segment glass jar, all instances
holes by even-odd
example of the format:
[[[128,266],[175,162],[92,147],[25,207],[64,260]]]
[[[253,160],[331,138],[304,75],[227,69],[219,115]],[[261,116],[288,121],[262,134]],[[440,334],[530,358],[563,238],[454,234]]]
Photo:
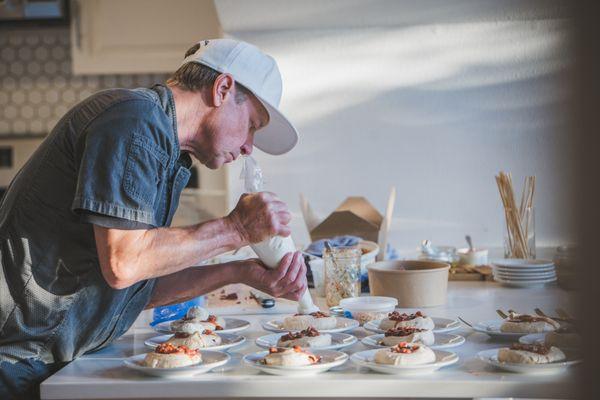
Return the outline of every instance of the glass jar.
[[[524,209],[522,213],[518,212],[513,214],[511,209],[505,209],[504,240],[504,254],[505,258],[531,259],[536,259],[535,228],[535,211],[534,207],[529,207]]]
[[[325,276],[325,294],[327,305],[330,307],[339,305],[340,300],[344,298],[357,297],[360,295],[361,285],[360,277],[361,257],[362,254],[361,249],[356,246],[351,246],[347,247],[335,247],[330,250],[324,249],[323,253]]]

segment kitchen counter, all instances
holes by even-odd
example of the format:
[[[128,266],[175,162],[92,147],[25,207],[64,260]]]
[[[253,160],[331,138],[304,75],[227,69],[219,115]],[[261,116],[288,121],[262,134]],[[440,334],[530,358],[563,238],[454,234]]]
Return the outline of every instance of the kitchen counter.
[[[122,363],[122,358],[150,351],[143,345],[143,341],[158,334],[138,324],[110,346],[99,352],[78,358],[41,384],[41,399],[148,399],[167,398],[190,399],[194,398],[299,397],[419,397],[432,398],[493,397],[569,398],[574,395],[576,387],[575,375],[580,367],[575,367],[562,374],[543,376],[522,375],[497,370],[474,358],[477,352],[503,345],[484,334],[474,332],[466,326],[455,332],[466,337],[466,344],[450,349],[460,356],[459,362],[429,375],[413,377],[400,377],[359,369],[349,361],[337,369],[311,377],[290,377],[267,375],[242,364],[241,356],[260,350],[253,342],[257,337],[267,334],[260,326],[260,321],[275,318],[273,314],[238,316],[251,322],[251,328],[241,332],[248,339],[244,345],[231,351],[232,361],[220,369],[188,379],[168,380],[149,377],[126,368]],[[450,282],[446,306],[424,309],[428,315],[442,317],[460,317],[472,323],[497,318],[495,311],[498,308],[529,312],[538,307],[550,313],[558,306],[572,311],[576,303],[576,296],[555,286],[530,289],[518,289],[506,288],[492,282]],[[360,342],[343,350],[350,354],[366,349]],[[350,332],[360,338],[372,334],[360,328]],[[317,298],[317,303],[324,307],[324,298]]]

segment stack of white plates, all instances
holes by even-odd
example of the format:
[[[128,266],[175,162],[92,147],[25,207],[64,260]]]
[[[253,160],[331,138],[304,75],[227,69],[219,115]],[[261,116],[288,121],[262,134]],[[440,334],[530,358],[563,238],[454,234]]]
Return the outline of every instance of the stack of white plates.
[[[544,260],[509,259],[496,260],[492,263],[494,280],[495,280],[507,286],[518,287],[525,287],[540,286],[552,283],[556,281],[556,276],[555,267],[552,261]]]

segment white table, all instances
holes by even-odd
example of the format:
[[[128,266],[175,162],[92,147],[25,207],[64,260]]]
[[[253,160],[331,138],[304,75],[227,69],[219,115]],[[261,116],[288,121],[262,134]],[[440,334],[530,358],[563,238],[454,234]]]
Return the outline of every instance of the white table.
[[[466,336],[466,344],[452,349],[461,357],[458,363],[427,376],[404,378],[359,370],[350,361],[333,371],[311,377],[287,377],[266,375],[240,363],[242,355],[261,350],[253,343],[257,337],[267,333],[260,326],[260,320],[271,319],[274,315],[245,315],[240,317],[251,321],[251,327],[242,333],[248,339],[245,345],[231,351],[232,361],[221,370],[201,375],[185,380],[166,380],[144,376],[123,366],[122,358],[149,351],[143,345],[144,340],[158,334],[147,328],[134,328],[103,351],[77,359],[41,384],[41,399],[123,399],[192,398],[295,397],[397,397],[454,398],[497,397],[566,398],[573,396],[576,375],[580,366],[560,375],[540,376],[522,375],[495,370],[475,358],[477,351],[497,347],[501,344],[484,334],[476,333],[466,327],[454,332]],[[424,310],[431,316],[450,317],[460,316],[470,322],[496,318],[495,308],[531,312],[537,306],[552,313],[556,306],[571,310],[576,303],[575,296],[556,287],[529,289],[509,289],[490,282],[450,282],[447,305]],[[359,327],[351,333],[361,338],[370,333]],[[350,354],[365,348],[360,342],[346,350]]]

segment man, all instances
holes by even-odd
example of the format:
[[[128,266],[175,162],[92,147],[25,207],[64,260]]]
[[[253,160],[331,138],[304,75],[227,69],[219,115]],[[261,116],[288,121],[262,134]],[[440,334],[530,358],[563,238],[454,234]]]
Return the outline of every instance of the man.
[[[190,154],[209,168],[216,168],[252,152],[253,144],[269,154],[284,154],[297,143],[297,132],[277,109],[281,94],[281,78],[275,61],[250,44],[225,39],[202,41],[188,51],[183,63],[166,84],[147,89],[101,91],[68,111],[12,182],[0,206],[0,399],[38,397],[39,383],[67,362],[83,354],[100,349],[124,333],[144,308],[181,302],[231,283],[243,282],[272,295],[297,300],[306,289],[305,266],[299,253],[287,254],[275,270],[266,269],[257,259],[189,269],[212,256],[278,235],[289,235],[290,214],[284,203],[271,193],[245,194],[227,217],[188,227],[169,228],[181,192],[190,177]]]

